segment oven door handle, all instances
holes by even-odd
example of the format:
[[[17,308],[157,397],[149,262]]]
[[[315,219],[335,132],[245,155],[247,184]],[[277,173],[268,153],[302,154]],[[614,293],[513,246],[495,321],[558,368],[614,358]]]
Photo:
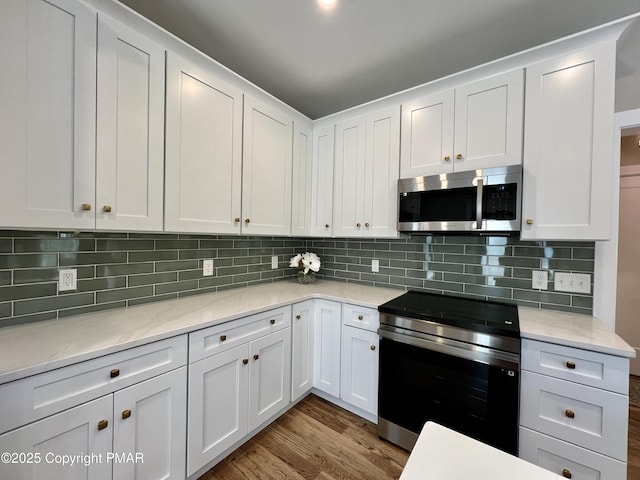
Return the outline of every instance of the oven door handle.
[[[378,335],[382,338],[457,357],[476,362],[509,369],[515,371],[519,371],[519,355],[511,353],[489,349],[488,348],[456,341],[443,337],[432,336],[427,334],[411,333],[407,333],[393,327],[381,326],[378,330]]]
[[[482,178],[478,178],[477,181],[476,206],[476,229],[481,230],[483,227],[483,183],[484,183]]]

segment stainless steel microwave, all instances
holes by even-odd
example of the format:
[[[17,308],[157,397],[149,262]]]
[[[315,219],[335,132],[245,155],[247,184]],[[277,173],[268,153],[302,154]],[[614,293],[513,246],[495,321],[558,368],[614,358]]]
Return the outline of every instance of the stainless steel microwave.
[[[398,231],[417,234],[444,233],[487,234],[492,233],[505,235],[521,231],[522,168],[520,165],[508,166],[404,179],[398,180]]]

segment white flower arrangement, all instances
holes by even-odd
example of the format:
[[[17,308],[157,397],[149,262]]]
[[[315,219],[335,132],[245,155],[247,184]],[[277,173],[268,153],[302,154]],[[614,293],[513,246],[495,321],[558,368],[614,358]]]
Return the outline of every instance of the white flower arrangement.
[[[291,258],[289,267],[296,268],[305,275],[309,274],[309,272],[317,272],[320,270],[321,264],[320,258],[314,253],[306,252],[303,254],[298,254]]]

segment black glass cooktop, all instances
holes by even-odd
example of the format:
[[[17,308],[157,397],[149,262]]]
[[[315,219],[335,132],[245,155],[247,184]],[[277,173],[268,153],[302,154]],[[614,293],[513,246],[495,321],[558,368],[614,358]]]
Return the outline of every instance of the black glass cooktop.
[[[416,291],[410,291],[378,307],[380,312],[408,318],[430,321],[471,330],[516,338],[520,338],[520,333],[517,306],[503,303],[448,296]]]

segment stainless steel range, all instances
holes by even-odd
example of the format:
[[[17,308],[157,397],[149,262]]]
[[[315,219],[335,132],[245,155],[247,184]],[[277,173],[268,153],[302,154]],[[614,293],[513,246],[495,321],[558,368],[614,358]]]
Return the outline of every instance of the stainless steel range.
[[[513,305],[411,291],[380,306],[380,359],[378,435],[407,449],[412,448],[425,422],[431,420],[510,453],[517,455],[520,335],[517,307]]]

